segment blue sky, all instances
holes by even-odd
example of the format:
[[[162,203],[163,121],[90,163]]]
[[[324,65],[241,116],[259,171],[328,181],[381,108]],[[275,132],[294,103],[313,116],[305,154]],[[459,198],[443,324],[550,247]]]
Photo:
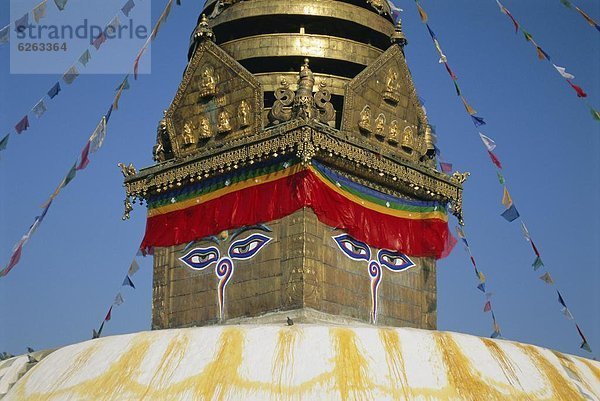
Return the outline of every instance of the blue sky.
[[[534,48],[515,32],[510,20],[500,13],[494,0],[421,1],[468,101],[488,123],[483,132],[497,141],[496,155],[501,159],[512,197],[527,224],[549,270],[593,348],[600,352],[599,237],[600,220],[593,208],[600,203],[600,123],[592,119],[586,106],[548,63],[537,59]],[[145,211],[137,205],[130,221],[121,222],[124,194],[118,162],[133,162],[137,168],[152,165],[151,154],[158,121],[174,96],[185,66],[188,42],[202,4],[198,1],[182,0],[182,7],[175,7],[151,49],[151,74],[141,75],[123,95],[119,110],[112,115],[104,147],[92,156],[90,165],[57,197],[44,222],[24,250],[20,264],[0,282],[0,351],[22,354],[27,346],[43,349],[86,340],[100,323],[118,290],[144,233]],[[465,185],[464,204],[467,233],[479,268],[485,273],[496,316],[506,338],[588,356],[578,348],[580,341],[573,324],[561,315],[555,291],[538,279],[542,272],[532,271],[533,254],[517,223],[508,223],[500,217],[502,188],[497,181],[495,171],[442,65],[412,1],[402,1],[404,29],[410,43],[405,52],[418,93],[425,101],[430,121],[436,127],[443,158],[454,163],[455,169],[473,173]],[[40,207],[70,169],[92,131],[111,102],[122,75],[82,75],[49,104],[47,113],[20,136],[12,135],[8,149],[0,154],[0,264],[5,265],[15,244],[40,212]],[[577,13],[562,6],[559,0],[503,1],[505,5],[555,61],[576,76],[575,82],[587,91],[591,104],[600,109],[600,33],[585,23]],[[484,300],[466,253],[459,244],[449,257],[438,262],[438,329],[488,336],[492,331],[490,315],[483,313]],[[55,75],[10,75],[9,47],[0,45],[0,134],[7,133],[59,78]],[[138,289],[123,289],[125,303],[115,310],[103,334],[109,335],[150,329],[152,260],[146,259],[133,279]],[[92,54],[92,63],[105,57],[134,60],[135,51],[110,54],[110,41],[103,50]],[[576,4],[599,20],[600,5],[594,0],[577,0]],[[9,3],[0,4],[0,27],[9,22]],[[155,22],[166,1],[152,1],[152,17]]]

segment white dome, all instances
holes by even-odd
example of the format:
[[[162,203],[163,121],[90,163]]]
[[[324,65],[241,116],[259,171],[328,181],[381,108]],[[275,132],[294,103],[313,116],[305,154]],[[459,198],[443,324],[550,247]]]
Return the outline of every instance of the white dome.
[[[598,362],[516,342],[486,339],[462,334],[404,328],[350,327],[296,324],[292,326],[258,325],[220,326],[145,332],[97,339],[61,348],[43,359],[13,385],[2,401],[45,400],[245,400],[268,401],[306,400],[310,401],[361,400],[596,400],[600,400],[600,366]]]

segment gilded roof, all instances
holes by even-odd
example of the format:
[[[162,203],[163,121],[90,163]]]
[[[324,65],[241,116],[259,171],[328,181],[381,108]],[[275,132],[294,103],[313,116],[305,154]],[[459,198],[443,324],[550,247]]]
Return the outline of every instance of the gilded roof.
[[[65,347],[54,352],[42,360],[14,385],[3,400],[259,400],[476,400],[598,400],[600,396],[600,366],[598,362],[530,345],[507,341],[486,339],[462,334],[404,328],[352,327],[296,324],[292,326],[262,325],[219,326],[146,332],[97,339]]]

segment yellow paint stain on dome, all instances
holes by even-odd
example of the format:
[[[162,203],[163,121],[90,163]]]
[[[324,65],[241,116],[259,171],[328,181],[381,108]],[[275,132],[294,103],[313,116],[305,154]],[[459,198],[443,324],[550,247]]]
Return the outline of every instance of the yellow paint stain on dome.
[[[585,400],[585,399],[569,380],[568,380],[559,372],[557,368],[544,357],[539,350],[532,346],[517,343],[516,345],[530,358],[540,373],[546,376],[546,382],[550,385],[552,393],[551,400],[562,401],[568,401]]]
[[[521,389],[523,388],[515,371],[513,367],[515,365],[505,352],[499,347],[498,343],[492,340],[483,338],[481,340],[488,350],[492,356],[496,361],[502,370],[509,383],[516,386],[517,384]]]
[[[333,342],[335,355],[333,359],[333,372],[334,384],[340,395],[342,401],[364,401],[373,399],[372,390],[374,386],[369,377],[370,374],[374,374],[376,372],[370,372],[367,360],[361,353],[358,347],[356,335],[351,329],[341,328],[330,328],[330,333]]]
[[[583,386],[586,393],[595,395],[599,400],[600,397],[593,387],[585,381],[582,373],[575,363],[566,355],[558,351],[551,350],[558,359],[564,369],[568,372],[569,376],[573,378],[577,381]]]
[[[168,388],[171,381],[186,354],[189,342],[189,338],[184,333],[178,333],[169,343],[162,356],[154,375],[150,381],[146,390],[143,396],[149,395],[151,393],[158,392],[162,389]]]
[[[295,328],[291,327],[282,329],[278,332],[277,341],[273,358],[272,365],[273,390],[271,394],[273,400],[279,401],[291,399],[292,394],[285,384],[291,383],[294,375],[293,366],[294,368],[294,352],[299,334],[299,330]],[[297,399],[300,399],[301,394],[297,392]],[[281,398],[285,396],[287,398]]]
[[[600,368],[595,364],[589,360],[581,358],[577,359],[586,365],[590,370],[598,381],[600,381]]]
[[[406,400],[410,400],[414,398],[409,385],[405,369],[404,358],[403,360],[400,338],[397,331],[392,329],[379,329],[379,335],[385,350],[387,364],[391,383],[392,383],[392,391],[394,399],[398,400],[402,399]]]

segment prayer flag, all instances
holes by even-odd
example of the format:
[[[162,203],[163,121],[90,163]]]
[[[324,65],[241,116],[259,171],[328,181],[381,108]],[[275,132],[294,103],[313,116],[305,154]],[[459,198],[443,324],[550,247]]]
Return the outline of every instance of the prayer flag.
[[[457,76],[454,73],[450,68],[447,62],[444,63],[444,64],[447,71],[451,78],[452,79],[455,81],[457,80]]]
[[[63,11],[66,5],[68,0],[54,0],[55,3],[57,7],[60,11]]]
[[[422,23],[427,23],[428,17],[428,16],[421,6],[418,3],[417,6],[418,10]]]
[[[47,0],[44,0],[38,5],[33,9],[33,15],[36,22],[37,24],[46,14],[46,8]]]
[[[67,72],[63,75],[63,81],[69,85],[73,83],[76,78],[78,77],[79,73],[76,67],[75,66],[71,66]]]
[[[111,319],[112,306],[111,306],[108,311],[108,312],[105,317],[104,321],[110,321]]]
[[[461,99],[465,108],[468,113],[472,116],[477,113],[466,101],[464,97],[461,96]]]
[[[490,337],[493,339],[498,338],[500,336],[500,332],[496,331],[494,331],[491,335]]]
[[[428,24],[426,24],[426,26],[430,35],[432,39],[436,39],[436,35],[435,34]]]
[[[116,15],[111,21],[108,25],[107,28],[112,28],[113,33],[115,33],[120,25],[121,25],[121,23],[118,15]]]
[[[59,82],[57,82],[48,92],[48,96],[52,99],[57,96],[61,89]]]
[[[489,301],[488,300],[485,304],[483,311],[486,312],[490,312],[491,310],[491,302]]]
[[[572,4],[567,0],[560,0],[560,1],[564,6],[568,8],[572,8]]]
[[[19,262],[21,257],[22,252],[22,248],[24,244],[24,240],[20,240],[14,249],[10,259],[7,266],[1,271],[0,272],[0,277],[6,276]]]
[[[523,30],[523,33],[525,37],[526,41],[531,42],[533,41],[532,35],[527,32],[528,31]]]
[[[482,117],[478,117],[473,115],[471,115],[472,120],[475,126],[478,127],[486,124],[486,123]]]
[[[10,25],[8,25],[1,29],[0,30],[0,44],[7,43],[9,42],[10,32]]]
[[[7,134],[0,141],[0,151],[5,150],[7,146],[9,140],[10,134]]]
[[[100,122],[91,136],[89,140],[91,144],[90,149],[90,153],[95,153],[102,145],[106,135],[106,119],[107,118],[103,117]]]
[[[546,52],[539,46],[536,46],[536,49],[538,57],[540,60],[544,60],[545,59],[550,60],[550,58]]]
[[[583,341],[580,347],[580,348],[584,349],[589,352],[591,352],[591,349],[584,335],[578,325],[577,323],[576,326],[578,332],[580,336]]]
[[[443,172],[448,174],[452,172],[453,167],[451,163],[444,162],[440,162],[440,165],[441,169]]]
[[[536,256],[540,257],[540,254],[538,250],[533,241],[533,240],[530,239],[530,242],[534,251],[534,252],[536,255]]]
[[[105,118],[106,122],[108,122],[112,113],[113,107],[112,103],[108,110],[105,116]]]
[[[467,237],[466,236],[462,227],[458,226],[457,225],[456,230],[457,234],[459,238],[463,239]]]
[[[502,167],[501,163],[495,154],[490,151],[488,151],[488,153],[493,163],[500,169],[502,169]]]
[[[491,152],[492,151],[496,148],[496,145],[494,141],[490,138],[480,132],[479,131],[480,138],[482,141],[487,150]]]
[[[480,282],[484,283],[486,280],[486,278],[484,274],[480,271],[478,271],[478,277],[480,281]]]
[[[592,108],[590,108],[591,112],[592,115],[595,120],[600,121],[600,112]]]
[[[94,39],[92,43],[94,47],[95,47],[98,51],[100,47],[106,40],[106,36],[104,32],[101,33],[101,34]]]
[[[394,24],[396,24],[400,15],[400,13],[404,10],[396,6],[392,1],[388,1],[388,3],[392,12],[391,15],[394,22]],[[177,0],[177,5],[181,5],[180,0]]]
[[[131,264],[128,270],[128,275],[131,276],[135,275],[139,270],[139,266],[138,262],[134,259]]]
[[[447,58],[443,52],[439,43],[437,39],[434,39],[434,44],[440,56],[439,63],[445,63],[447,62]]]
[[[91,143],[92,142],[88,140],[85,147],[83,149],[81,153],[81,159],[77,167],[76,166],[76,170],[82,170],[86,168],[90,161],[89,159],[89,155]]]
[[[15,31],[18,32],[23,32],[29,25],[29,15],[27,12],[24,16],[15,21]]]
[[[130,86],[128,80],[128,75],[127,75],[122,82],[115,90],[118,91],[126,90],[130,89]]]
[[[552,284],[554,283],[552,278],[550,274],[547,272],[546,272],[541,276],[539,277],[541,280],[548,284]]]
[[[28,117],[26,114],[19,122],[15,127],[17,133],[20,134],[25,131],[30,127]]]
[[[128,0],[126,4],[123,6],[121,10],[125,16],[129,17],[129,14],[131,10],[135,7],[135,4],[133,0]]]
[[[37,116],[35,117],[40,118],[47,110],[45,103],[43,99],[42,99],[33,107],[32,112]]]
[[[524,222],[521,222],[521,228],[524,236],[527,241],[530,241],[531,239],[530,235],[528,231],[527,227],[526,227]]]
[[[500,172],[497,172],[497,174],[498,180],[501,185],[504,185],[505,184],[505,180],[503,176]]]
[[[62,186],[63,187],[67,186],[71,181],[75,178],[77,169],[76,170],[77,164],[76,162],[72,167],[67,175],[64,180]]]
[[[515,18],[512,15],[498,0],[496,0],[501,12],[509,17],[513,23],[515,27],[515,32],[518,33],[519,27],[519,25]]]
[[[562,314],[570,320],[574,320],[574,318],[570,311],[567,307],[565,307],[561,309]]]
[[[453,80],[453,81],[457,95],[457,96],[461,96],[461,91],[459,86],[457,82],[455,81],[457,80]]]
[[[572,83],[571,80],[567,79],[567,81],[572,88],[576,91],[578,97],[583,98],[587,97],[587,95],[583,90],[582,88]]]
[[[600,26],[588,15],[578,7],[576,6],[575,8],[586,21],[587,23],[593,27],[594,27],[600,31]]]
[[[504,218],[509,222],[511,222],[515,220],[520,216],[514,204],[507,209],[500,215]]]
[[[562,296],[558,290],[557,289],[558,300],[561,305],[565,308],[567,307],[567,306]]]
[[[80,56],[79,61],[82,65],[86,66],[88,62],[89,62],[91,58],[91,54],[89,51],[89,49],[85,49],[87,50]]]
[[[127,274],[122,284],[122,286],[129,286],[135,289],[135,286],[132,281],[128,275]]]
[[[502,201],[503,206],[508,209],[513,203],[512,199],[506,187],[504,187]]]
[[[555,68],[563,78],[568,79],[574,79],[575,77],[571,74],[566,72],[566,68],[557,66],[558,65],[553,64],[553,65]]]
[[[476,263],[474,258],[471,254],[470,259],[472,263],[475,268],[476,275],[479,277],[479,272],[476,267]]]
[[[485,293],[485,283],[480,283],[477,287],[478,289],[484,293]]]
[[[137,80],[138,73],[139,67],[139,62],[142,55],[145,49],[145,46],[136,57],[135,61],[134,62],[134,80]]]
[[[542,257],[537,256],[536,257],[532,265],[534,269],[534,271],[536,271],[540,268],[544,266],[543,262],[541,258]]]
[[[119,306],[124,303],[124,299],[121,293],[119,292],[116,296],[113,302],[113,305],[118,306]]]

